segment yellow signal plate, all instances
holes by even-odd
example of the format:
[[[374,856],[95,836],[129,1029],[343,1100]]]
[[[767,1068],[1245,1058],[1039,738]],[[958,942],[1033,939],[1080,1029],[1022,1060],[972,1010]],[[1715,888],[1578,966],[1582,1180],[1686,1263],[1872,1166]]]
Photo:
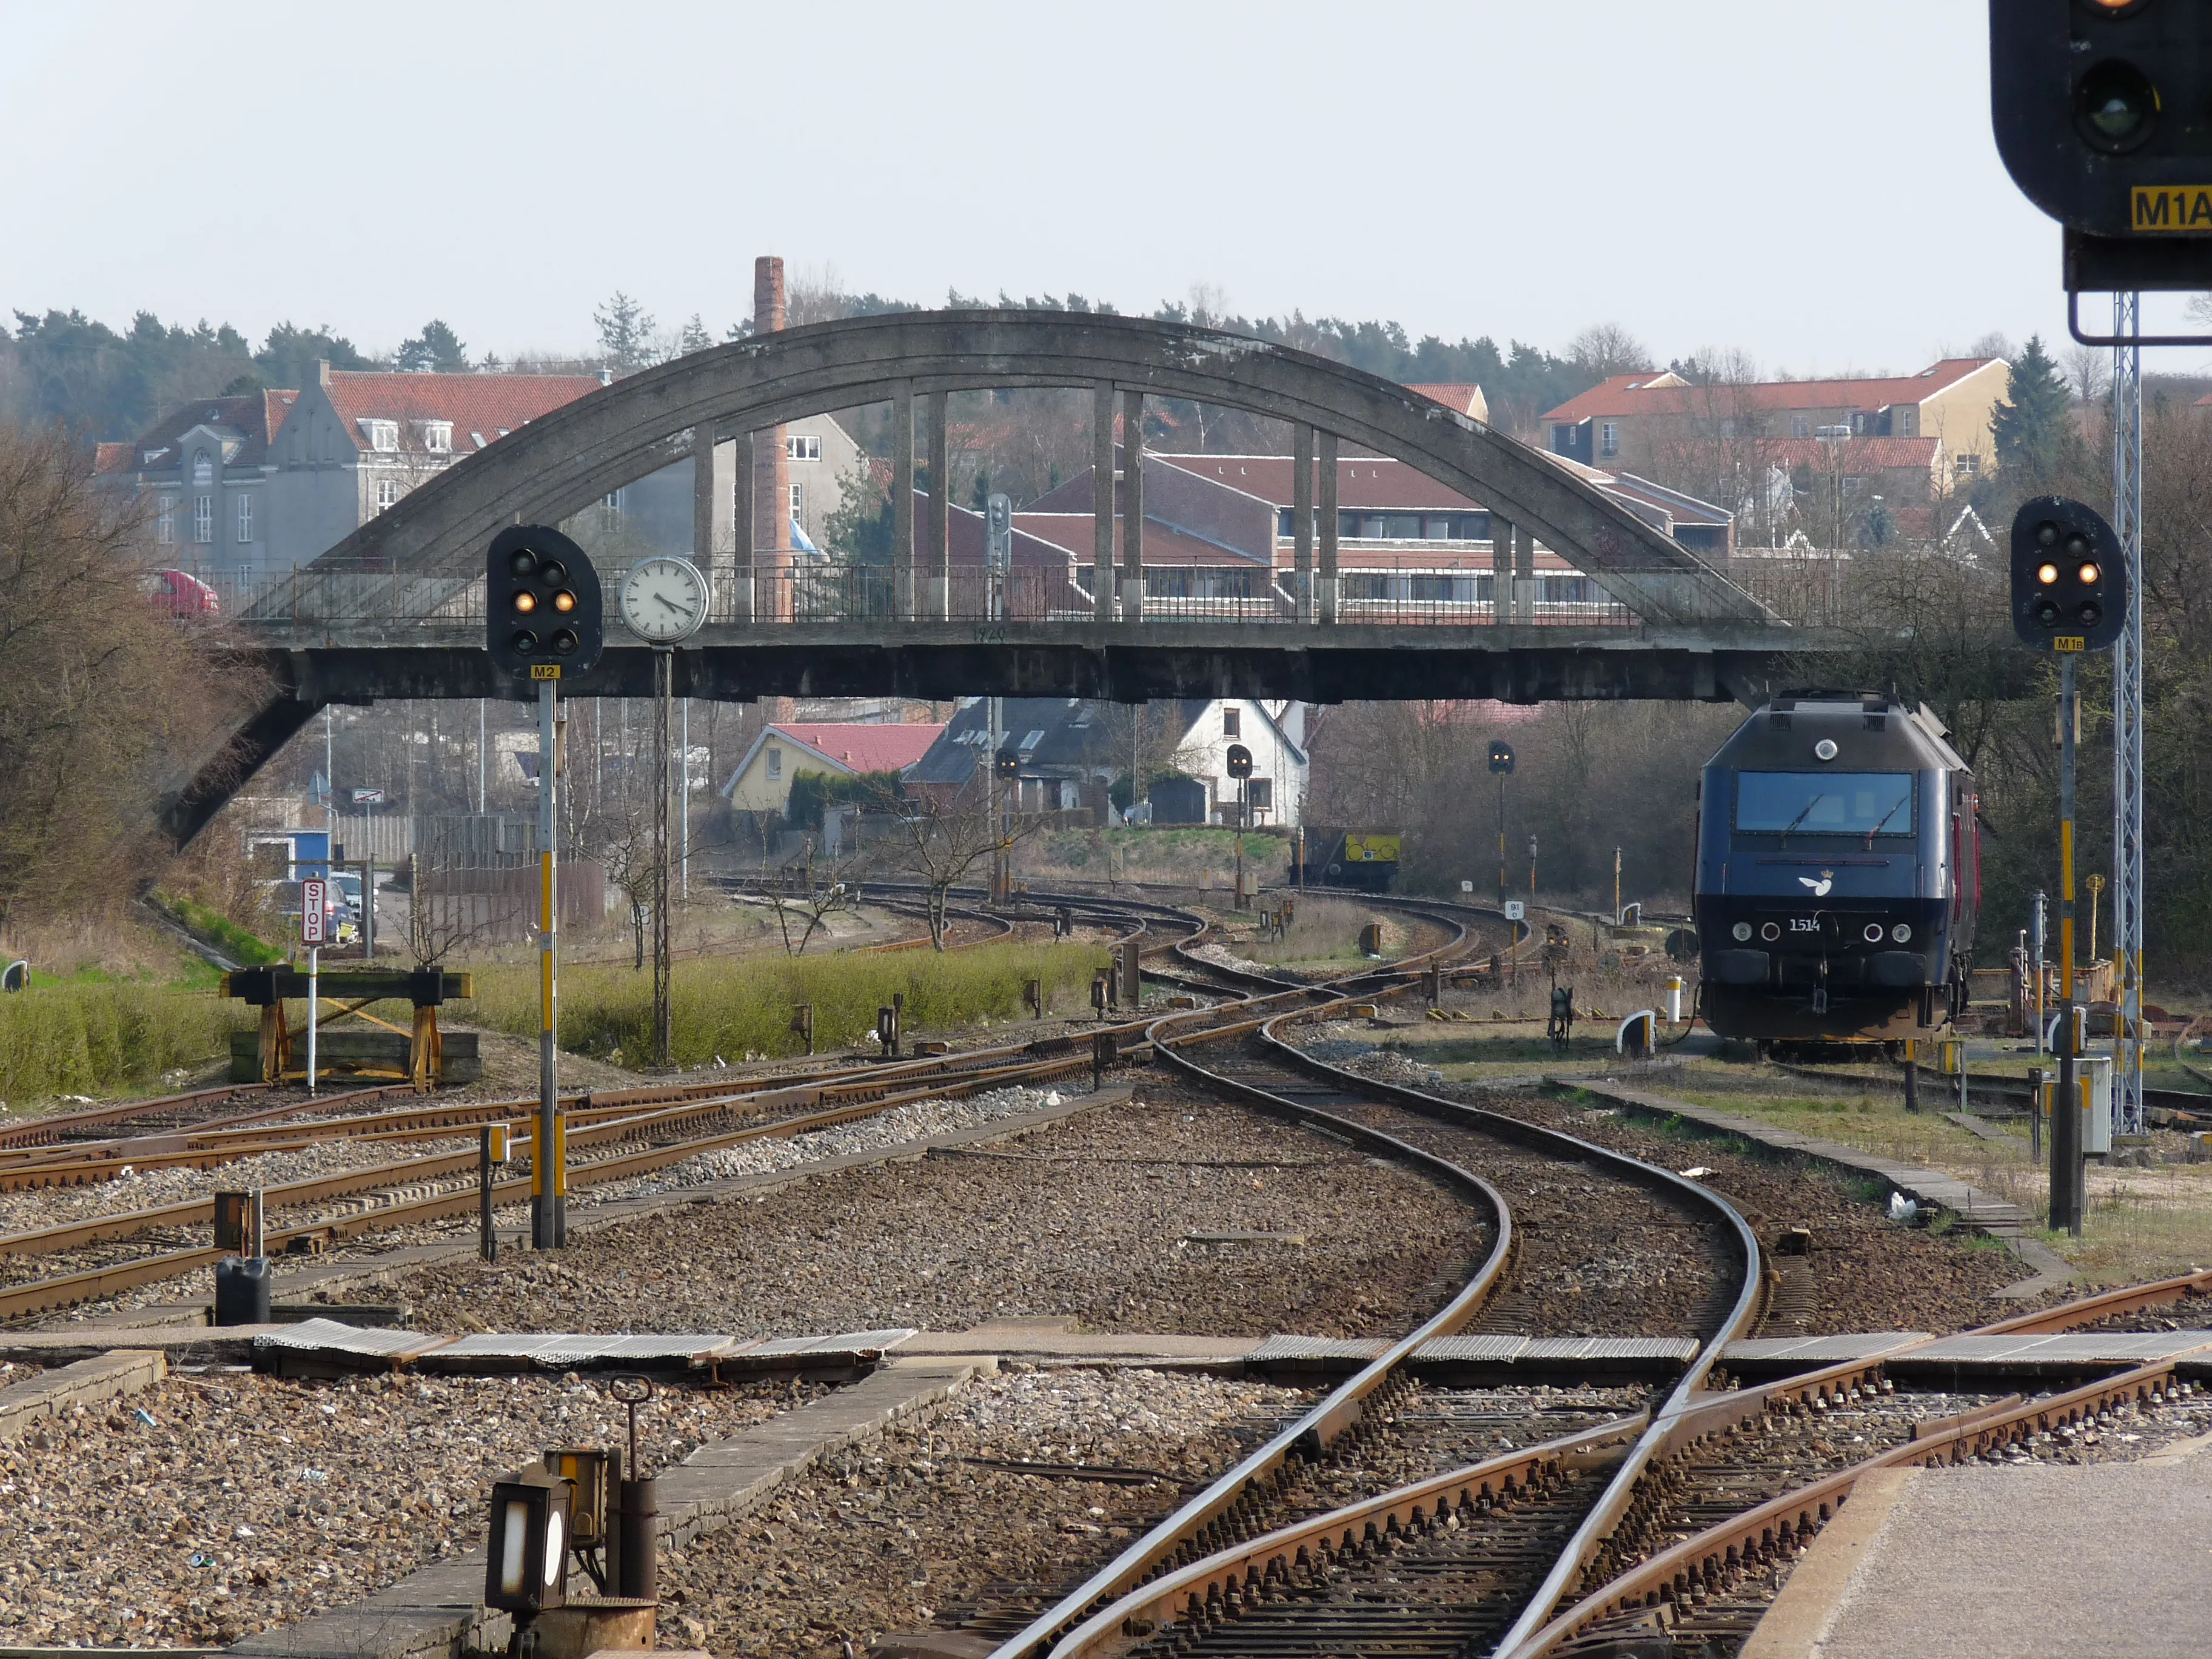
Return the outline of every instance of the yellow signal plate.
[[[2136,234],[2212,235],[2212,185],[2136,185],[2131,193],[2130,231]]]
[[[562,678],[561,665],[557,664],[535,664],[531,665],[531,677],[533,681],[558,680]]]
[[[2086,636],[2055,636],[2052,642],[2053,651],[2060,653],[2081,653],[2086,651]]]

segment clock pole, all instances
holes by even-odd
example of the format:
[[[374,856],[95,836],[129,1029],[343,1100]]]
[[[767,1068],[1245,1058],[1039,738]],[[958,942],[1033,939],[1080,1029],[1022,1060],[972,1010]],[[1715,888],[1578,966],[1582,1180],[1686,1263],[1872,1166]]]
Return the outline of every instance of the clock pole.
[[[670,796],[672,786],[671,763],[673,648],[662,645],[654,648],[656,714],[655,727],[658,757],[653,884],[653,1024],[656,1065],[665,1070],[672,1066],[671,961],[668,912],[672,888],[671,873]]]

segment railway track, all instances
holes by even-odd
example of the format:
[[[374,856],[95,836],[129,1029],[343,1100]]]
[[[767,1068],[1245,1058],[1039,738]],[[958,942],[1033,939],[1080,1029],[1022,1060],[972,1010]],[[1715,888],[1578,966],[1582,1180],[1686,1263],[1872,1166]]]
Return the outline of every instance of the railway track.
[[[1203,1086],[1421,1168],[1465,1189],[1486,1211],[1490,1249],[1445,1306],[1115,1557],[1012,1630],[1004,1607],[974,1610],[963,1627],[995,1641],[994,1659],[1116,1652],[1156,1635],[1171,1652],[1229,1616],[1224,1600],[1269,1595],[1341,1551],[1389,1551],[1408,1526],[1439,1524],[1459,1534],[1461,1510],[1484,1525],[1468,1528],[1456,1571],[1516,1592],[1459,1601],[1447,1620],[1460,1643],[1504,1634],[1559,1601],[1575,1567],[1595,1553],[1651,1454],[1661,1421],[1681,1410],[1725,1341],[1752,1318],[1759,1289],[1757,1246],[1731,1209],[1689,1182],[1569,1138],[1367,1081],[1308,1060],[1276,1035],[1280,1024],[1406,988],[1413,971],[1448,962],[1470,949],[1468,921],[1498,921],[1471,908],[1397,905],[1443,927],[1446,942],[1390,966],[1328,986],[1283,986],[1273,976],[1195,959],[1195,966],[1253,984],[1249,1000],[1156,1020],[1147,1034],[1158,1058]],[[1500,1188],[1468,1167],[1470,1149],[1482,1153],[1508,1186],[1528,1178],[1533,1165],[1567,1162],[1668,1196],[1677,1207],[1712,1211],[1708,1230],[1725,1239],[1734,1272],[1720,1316],[1703,1309],[1708,1327],[1699,1361],[1660,1411],[1613,1411],[1535,1448],[1467,1462],[1471,1446],[1414,1427],[1466,1405],[1413,1382],[1406,1362],[1425,1341],[1475,1329],[1496,1310],[1506,1310],[1507,1328],[1526,1328],[1533,1310],[1502,1295],[1529,1255]],[[1391,1650],[1387,1632],[1364,1625],[1371,1607],[1328,1626],[1328,1652]],[[1424,1479],[1394,1490],[1388,1470],[1419,1465]],[[1249,1577],[1232,1565],[1261,1545],[1272,1553]]]
[[[1066,1038],[900,1062],[839,1063],[735,1087],[725,1081],[583,1092],[564,1098],[570,1152],[599,1152],[570,1166],[571,1187],[582,1188],[636,1177],[754,1139],[799,1135],[926,1099],[1053,1080],[1091,1067],[1090,1046]],[[535,1099],[439,1103],[290,1123],[270,1121],[408,1091],[401,1086],[276,1106],[255,1114],[154,1135],[89,1143],[46,1142],[0,1158],[0,1188],[94,1182],[128,1169],[181,1164],[201,1168],[342,1139],[392,1144],[448,1139],[481,1124],[511,1121],[535,1110]],[[477,1210],[478,1154],[473,1150],[412,1157],[267,1188],[270,1214],[349,1199],[367,1200],[350,1213],[270,1225],[266,1238],[274,1250],[317,1249],[376,1231],[453,1218]],[[161,1251],[0,1287],[0,1321],[28,1318],[188,1274],[222,1258],[221,1249],[197,1247]],[[211,1223],[212,1197],[106,1214],[0,1237],[0,1259],[40,1257]],[[1207,930],[1206,918],[1163,904],[1078,899],[1074,905],[1123,927],[1123,939],[1157,934],[1151,955],[1177,950]],[[159,1116],[264,1091],[257,1084],[100,1109],[47,1125],[86,1128]],[[1144,1049],[1146,1023],[1136,1019],[1098,1026],[1135,1054]],[[495,1182],[495,1203],[514,1202],[528,1194],[526,1176]]]
[[[1762,1614],[1787,1564],[1867,1471],[1899,1463],[1959,1461],[2062,1434],[2101,1412],[2136,1410],[2179,1397],[2170,1366],[2148,1366],[2050,1399],[1988,1401],[1940,1413],[1895,1394],[1876,1364],[1838,1365],[1756,1389],[1709,1394],[1704,1388],[1724,1340],[1750,1327],[1759,1304],[1758,1245],[1723,1200],[1700,1194],[1731,1220],[1742,1272],[1736,1297],[1686,1375],[1655,1407],[1269,1527],[1231,1528],[1210,1554],[1194,1552],[1172,1516],[1077,1591],[1000,1644],[994,1657],[1203,1654],[1278,1659],[1351,1653],[1545,1655],[1674,1651],[1742,1640]],[[1200,1067],[1165,1041],[1161,1054],[1237,1093],[1315,1121],[1336,1115],[1368,1129],[1407,1127],[1399,1111],[1464,1125],[1488,1115],[1352,1076],[1291,1051],[1279,1035],[1289,1014],[1265,1020],[1230,1060]],[[2063,1330],[2203,1291],[2203,1274],[2002,1321],[1987,1333]],[[1282,1473],[1249,1462],[1231,1474],[1279,1522]],[[1563,1138],[1505,1121],[1487,1127],[1524,1146]],[[1388,1378],[1370,1391],[1367,1409],[1386,1416],[1399,1385]],[[1415,1130],[1409,1139],[1433,1152],[1437,1141]]]

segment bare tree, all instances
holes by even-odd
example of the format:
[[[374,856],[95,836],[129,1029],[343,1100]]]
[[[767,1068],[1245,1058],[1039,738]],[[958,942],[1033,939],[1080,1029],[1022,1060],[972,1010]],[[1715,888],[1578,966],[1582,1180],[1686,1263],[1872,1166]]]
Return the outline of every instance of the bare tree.
[[[799,860],[786,867],[782,882],[763,879],[761,890],[775,915],[787,955],[802,955],[816,934],[826,928],[828,918],[836,912],[857,910],[858,877],[864,860],[857,852],[832,862],[817,872],[816,844],[811,836],[805,838]]]
[[[1616,374],[1650,370],[1654,367],[1648,348],[1620,324],[1609,322],[1593,325],[1578,332],[1570,343],[1568,356],[1578,371],[1594,381],[1601,381]]]
[[[926,888],[926,916],[933,948],[944,951],[949,891],[989,857],[1000,836],[999,827],[983,807],[983,786],[980,771],[967,787],[950,798],[922,793],[904,799],[897,808],[898,836],[895,847],[886,849],[886,864],[915,876]],[[1033,834],[1041,821],[1033,817],[1015,821],[1008,836],[1009,846]]]
[[[210,617],[173,614],[178,603],[141,588],[153,552],[139,506],[104,495],[93,481],[90,456],[60,429],[0,428],[0,929],[35,910],[52,916],[125,901],[136,882],[163,868],[169,854],[156,829],[161,793],[173,768],[226,754],[222,720],[251,694],[256,678],[225,652],[223,636]]]

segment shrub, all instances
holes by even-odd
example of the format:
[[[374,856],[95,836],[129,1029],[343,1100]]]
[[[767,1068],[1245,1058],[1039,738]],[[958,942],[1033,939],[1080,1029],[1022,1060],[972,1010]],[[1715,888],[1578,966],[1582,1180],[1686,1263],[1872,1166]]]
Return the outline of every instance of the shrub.
[[[672,994],[672,1051],[678,1066],[694,1066],[751,1053],[781,1056],[804,1052],[804,1044],[788,1028],[794,1004],[813,1004],[818,1049],[860,1041],[873,1030],[878,1010],[902,992],[907,1028],[944,1028],[1024,1013],[1024,987],[1031,977],[1043,981],[1048,1009],[1086,1007],[1091,975],[1108,963],[1107,951],[1094,946],[1005,943],[943,953],[926,950],[805,957],[707,958],[677,964]],[[652,1052],[651,975],[623,967],[596,967],[563,972],[561,985],[561,1033],[563,1048],[603,1057],[619,1052],[633,1064]],[[466,1017],[488,1027],[528,1037],[538,1030],[538,980],[534,966],[479,969]]]

